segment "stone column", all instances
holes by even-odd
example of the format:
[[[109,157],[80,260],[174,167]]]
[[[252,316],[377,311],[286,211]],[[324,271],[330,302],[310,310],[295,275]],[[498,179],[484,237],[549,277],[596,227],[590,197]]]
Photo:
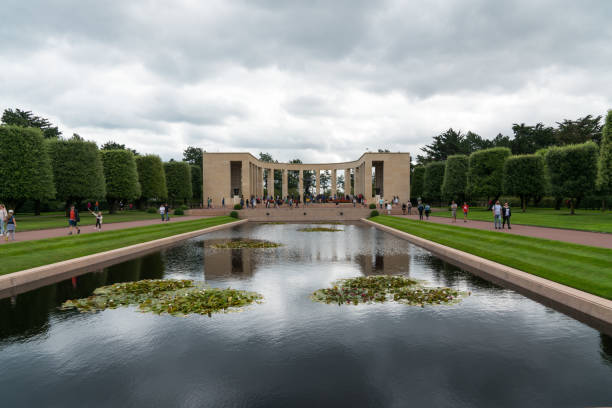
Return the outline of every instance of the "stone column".
[[[282,169],[282,198],[285,199],[288,195],[288,169]]]
[[[299,199],[300,201],[303,200],[304,191],[303,178],[303,170],[298,170],[298,189]]]
[[[344,195],[350,195],[351,193],[351,178],[350,180],[351,174],[350,169],[344,169]]]
[[[248,199],[251,193],[250,182],[251,173],[250,170],[250,164],[248,160],[242,160],[241,177],[241,188],[244,199]]]
[[[266,186],[267,196],[271,196],[274,197],[274,171],[272,168],[268,168],[267,171]]]
[[[364,195],[370,203],[373,196],[372,195],[372,162],[370,158],[369,160],[365,160],[364,165],[364,173],[363,171],[364,179]]]
[[[264,176],[262,167],[258,167],[258,195],[261,199],[263,196],[263,176]]]
[[[330,173],[331,173],[331,196],[333,197],[337,195],[337,171],[336,169],[332,169]]]
[[[315,186],[316,186],[315,190],[315,194],[317,197],[320,193],[320,169],[316,169],[314,170],[315,174]]]

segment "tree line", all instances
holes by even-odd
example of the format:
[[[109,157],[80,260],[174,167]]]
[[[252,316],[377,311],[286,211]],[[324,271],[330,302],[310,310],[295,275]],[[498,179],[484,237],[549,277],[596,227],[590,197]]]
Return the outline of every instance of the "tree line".
[[[72,203],[78,205],[86,201],[106,201],[111,212],[115,212],[120,201],[134,203],[141,208],[167,201],[174,205],[192,202],[202,203],[202,149],[189,146],[184,152],[182,161],[163,162],[159,156],[151,154],[142,155],[133,149],[111,141],[106,143],[99,148],[95,142],[84,140],[78,133],[64,139],[61,132],[46,119],[34,115],[29,111],[6,109],[2,115],[0,127],[0,201],[6,203],[11,208],[17,209],[29,200],[35,203],[35,213],[40,214],[41,203],[56,200],[64,202],[67,209]]]
[[[568,199],[572,214],[583,198],[594,195],[600,197],[605,209],[605,200],[612,192],[612,110],[607,113],[604,126],[599,125],[601,117],[588,116],[575,121],[562,121],[556,129],[539,124],[535,126],[514,125],[515,137],[511,139],[499,136],[492,141],[484,141],[470,132],[464,135],[451,129],[433,138],[434,142],[422,149],[426,156],[417,156],[417,164],[413,170],[410,196],[436,202],[447,200],[463,201],[470,197],[496,200],[503,194],[519,197],[524,211],[528,200],[533,199],[536,203],[544,196],[554,197],[558,209],[563,199]]]

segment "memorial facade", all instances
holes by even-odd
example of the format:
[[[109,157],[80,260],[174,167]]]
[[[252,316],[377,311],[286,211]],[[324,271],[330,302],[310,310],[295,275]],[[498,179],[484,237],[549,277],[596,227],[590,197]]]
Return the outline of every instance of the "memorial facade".
[[[396,195],[402,203],[408,201],[410,196],[410,153],[365,153],[358,159],[352,162],[307,164],[262,162],[249,153],[212,153],[204,152],[203,157],[203,196],[206,201],[209,197],[217,207],[224,198],[227,204],[237,197],[265,197],[265,195],[287,197],[289,193],[288,181],[290,172],[295,172],[298,181],[297,194],[302,201],[304,194],[304,171],[314,172],[312,196],[324,194],[321,187],[321,171],[328,171],[330,175],[330,196],[349,195],[364,196],[368,202],[377,197],[389,200]],[[280,173],[282,181],[280,191],[274,191],[274,170]],[[340,194],[337,181],[341,173],[344,177],[346,187]]]

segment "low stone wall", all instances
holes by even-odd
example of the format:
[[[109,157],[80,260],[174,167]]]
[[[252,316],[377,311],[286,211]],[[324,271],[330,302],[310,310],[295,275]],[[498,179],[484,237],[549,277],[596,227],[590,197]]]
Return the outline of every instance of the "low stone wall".
[[[75,276],[90,272],[134,258],[142,256],[147,253],[154,252],[184,240],[215,231],[233,227],[248,222],[248,220],[240,220],[235,222],[219,225],[146,242],[108,251],[33,268],[0,276],[0,298],[13,296]]]
[[[344,206],[332,207],[316,207],[314,206],[304,207],[298,208],[266,208],[244,209],[239,211],[239,216],[242,220],[247,218],[251,221],[262,222],[271,221],[294,222],[341,221],[356,221],[368,216],[371,210],[361,207]]]
[[[446,261],[502,286],[509,287],[536,300],[571,316],[607,334],[612,335],[612,301],[531,274],[517,269],[494,262],[468,253],[436,243],[378,223],[363,219],[361,219],[365,223],[404,239],[430,251]]]

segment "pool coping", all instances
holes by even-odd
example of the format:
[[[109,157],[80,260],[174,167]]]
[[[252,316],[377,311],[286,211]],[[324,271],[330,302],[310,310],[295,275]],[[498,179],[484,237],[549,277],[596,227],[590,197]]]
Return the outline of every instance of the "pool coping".
[[[409,241],[466,270],[492,281],[532,295],[539,301],[555,306],[565,313],[570,314],[578,312],[578,316],[572,316],[584,321],[600,330],[610,333],[612,329],[612,301],[544,278],[462,251],[443,245],[363,218],[362,222]]]
[[[96,270],[158,250],[184,240],[212,232],[241,225],[248,222],[248,218],[236,221],[192,231],[111,250],[84,256],[41,266],[15,272],[0,276],[0,298],[12,296],[75,276]]]

